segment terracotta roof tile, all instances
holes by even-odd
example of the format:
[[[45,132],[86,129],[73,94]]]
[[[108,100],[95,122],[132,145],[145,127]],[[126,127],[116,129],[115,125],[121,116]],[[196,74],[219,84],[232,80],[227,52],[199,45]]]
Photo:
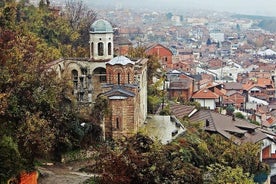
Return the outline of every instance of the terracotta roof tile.
[[[257,85],[264,86],[265,87],[267,85],[272,85],[272,83],[271,79],[263,78],[258,78],[257,81]]]
[[[215,99],[219,98],[219,95],[213,92],[208,89],[202,89],[198,91],[192,96],[192,98],[197,99]]]
[[[243,85],[243,89],[247,91],[256,86],[256,85],[251,83],[247,83]]]

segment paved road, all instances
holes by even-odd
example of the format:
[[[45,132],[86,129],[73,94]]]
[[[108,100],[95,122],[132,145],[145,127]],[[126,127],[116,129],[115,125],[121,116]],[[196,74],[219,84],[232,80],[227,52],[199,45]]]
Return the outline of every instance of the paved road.
[[[41,184],[80,184],[84,182],[86,180],[94,176],[93,174],[89,174],[80,172],[77,171],[77,168],[74,168],[70,166],[62,165],[55,165],[51,166],[47,166],[39,167],[37,168],[41,174],[39,177],[38,183]]]

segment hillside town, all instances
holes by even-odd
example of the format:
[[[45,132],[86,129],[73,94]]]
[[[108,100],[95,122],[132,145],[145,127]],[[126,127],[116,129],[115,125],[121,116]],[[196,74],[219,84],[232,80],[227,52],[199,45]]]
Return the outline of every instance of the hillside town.
[[[132,61],[127,59],[129,50],[134,47],[144,47],[147,55],[157,56],[162,69],[163,75],[165,75],[164,84],[161,88],[166,94],[159,108],[154,113],[159,115],[161,107],[168,106],[172,116],[181,119],[188,117],[191,123],[205,122],[205,131],[220,134],[238,145],[247,142],[257,143],[262,142],[261,160],[269,162],[271,169],[271,177],[276,173],[274,160],[276,147],[275,136],[276,115],[275,86],[274,77],[276,73],[275,63],[276,55],[275,34],[257,27],[258,21],[245,18],[239,18],[227,13],[209,15],[203,14],[185,17],[177,14],[152,11],[142,12],[119,8],[115,10],[101,10],[97,13],[102,18],[91,26],[91,33],[104,30],[108,32],[100,34],[114,34],[114,53],[116,57],[107,63],[106,68],[102,65],[101,71],[90,67],[88,71],[94,71],[91,76],[105,77],[109,86],[114,83],[123,85],[130,82],[129,76],[114,73],[114,69],[110,70],[107,66],[116,65],[128,65],[128,63],[138,63],[142,61]],[[146,101],[141,103],[142,99],[146,99],[145,85],[146,77],[133,76],[134,86],[140,85],[141,94],[137,96],[140,102],[135,100],[134,106],[127,102],[115,103],[111,101],[115,101],[132,98],[132,94],[114,87],[110,92],[106,92],[111,104],[117,104],[112,108],[113,115],[105,123],[105,128],[113,138],[134,133],[147,122],[146,129],[149,127],[150,136],[163,138],[164,134],[174,136],[183,131],[174,128],[169,132],[161,133],[158,128],[165,118],[157,120],[158,126],[151,125],[151,120],[147,120],[145,111]],[[97,62],[108,61],[108,58],[99,58],[95,55],[99,51],[91,49],[90,61]],[[94,86],[92,97],[103,93],[100,86],[92,79]],[[179,105],[184,102],[196,102],[200,105],[201,111],[193,106]],[[139,115],[129,115],[125,110],[136,112],[137,107],[141,109]],[[79,95],[86,93],[80,91],[76,88],[75,94],[79,100],[84,101]],[[109,24],[106,20],[110,21],[114,26],[112,31]],[[129,81],[118,81],[121,76]],[[59,68],[67,67],[74,71],[64,63]],[[97,28],[100,24],[109,28]],[[115,78],[116,81],[111,82],[106,79]],[[163,79],[158,77],[153,80],[156,82]],[[241,114],[239,118],[235,118],[235,113]],[[163,128],[168,129],[169,125],[164,124]],[[232,115],[228,113],[228,109],[232,109]],[[74,62],[81,62],[70,60],[70,66]],[[171,142],[170,138],[163,143]],[[135,118],[129,122],[130,116]],[[81,68],[75,70],[81,73]],[[135,127],[130,126],[134,121]],[[102,85],[107,82],[103,79]],[[60,59],[56,64],[61,63]],[[89,43],[93,42],[93,37]]]
[[[63,110],[77,116],[69,120],[78,124],[64,134],[59,134],[51,141],[61,140],[62,146],[57,146],[58,152],[69,140],[60,138],[79,129],[84,129],[83,137],[76,147],[83,150],[73,159],[64,153],[59,155],[62,164],[77,160],[84,154],[86,164],[103,164],[101,172],[90,166],[84,167],[86,172],[91,173],[82,175],[85,179],[100,177],[106,179],[103,183],[112,179],[118,183],[148,182],[181,183],[177,177],[189,182],[195,178],[180,178],[186,174],[192,177],[192,173],[186,171],[180,174],[176,172],[161,179],[145,180],[140,174],[155,172],[158,164],[148,164],[150,159],[145,161],[142,157],[153,158],[149,151],[156,141],[166,148],[166,154],[162,155],[176,165],[180,163],[179,158],[186,162],[191,164],[196,169],[205,164],[191,156],[197,148],[203,152],[199,157],[210,152],[212,146],[208,147],[206,142],[210,140],[215,141],[223,139],[225,145],[234,145],[243,149],[242,145],[253,144],[246,152],[254,148],[257,153],[256,165],[249,164],[247,173],[242,172],[241,176],[249,176],[242,180],[246,182],[248,178],[256,183],[276,183],[276,33],[261,26],[262,16],[244,16],[226,12],[218,12],[206,10],[181,12],[160,10],[130,9],[122,7],[119,3],[112,7],[96,9],[96,16],[85,31],[87,35],[86,48],[82,50],[78,46],[75,53],[69,48],[66,54],[59,57],[50,57],[43,67],[43,76],[54,73],[54,79],[68,82],[61,91],[61,102],[57,105],[62,109],[50,115],[54,116]],[[139,158],[144,165],[150,165],[149,169],[127,179],[122,177],[125,173],[118,172],[123,161],[103,162],[115,155],[125,157],[123,153],[130,155],[127,162],[135,162],[135,168],[141,167]],[[11,118],[8,100],[8,92],[3,89],[0,93],[0,114],[5,120]],[[54,164],[44,163],[37,169],[42,176],[41,183],[50,183],[55,171],[51,168]],[[39,7],[44,7],[56,17],[65,17],[65,5],[57,3],[50,6],[40,2]],[[195,183],[215,181],[211,168],[218,168],[223,166],[213,166],[211,157],[206,164],[207,171]],[[91,151],[89,146],[101,141],[110,146],[110,150]],[[36,122],[38,118],[47,119],[48,114],[41,112],[32,117],[29,111],[25,112],[28,122]],[[223,151],[221,163],[231,160],[229,154]],[[59,128],[68,126],[62,123],[69,119],[61,112],[63,118]],[[35,92],[41,95],[46,87],[39,87]],[[185,153],[185,146],[195,146],[189,153]],[[47,110],[52,108],[43,102],[39,105]],[[198,136],[206,141],[205,145],[193,136]],[[232,165],[231,171],[243,164]],[[76,104],[76,110],[70,111],[72,104]],[[174,149],[173,144],[184,146]],[[28,5],[39,3],[35,1],[30,1]],[[30,145],[40,145],[35,137],[36,142]],[[75,166],[70,166],[71,175]],[[43,125],[41,129],[43,135],[51,131],[43,132]],[[222,145],[215,145],[223,149],[227,149]],[[78,121],[75,120],[80,116],[84,117]],[[28,139],[24,145],[31,141],[27,134]],[[75,174],[81,176],[79,169]],[[140,136],[141,131],[147,138]],[[153,152],[159,154],[164,150]],[[11,112],[17,112],[13,108]],[[261,164],[267,164],[268,168]],[[24,129],[20,130],[22,135]],[[88,133],[84,136],[87,129]]]
[[[218,15],[217,13],[210,14],[201,12],[185,17],[179,14],[168,13],[152,11],[138,12],[126,9],[117,9],[116,11],[108,10],[100,10],[98,14],[107,20],[112,20],[118,35],[115,39],[120,39],[119,48],[121,55],[127,54],[127,48],[131,46],[141,46],[145,47],[148,54],[155,54],[159,57],[161,66],[166,72],[166,89],[170,100],[175,99],[187,101],[193,100],[199,102],[201,106],[213,110],[218,110],[222,107],[226,107],[232,105],[235,109],[246,113],[249,118],[267,127],[273,126],[275,117],[273,116],[275,93],[275,84],[274,80],[275,72],[275,59],[276,53],[275,38],[275,34],[257,27],[260,20],[252,20],[248,18],[239,18],[227,13]]]

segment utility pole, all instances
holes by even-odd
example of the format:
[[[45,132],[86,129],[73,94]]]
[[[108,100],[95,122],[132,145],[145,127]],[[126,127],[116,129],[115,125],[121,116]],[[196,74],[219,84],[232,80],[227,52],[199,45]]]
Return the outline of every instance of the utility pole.
[[[165,95],[165,84],[166,78],[166,74],[163,74],[163,91],[162,96],[163,94],[162,105],[162,111],[164,109]]]

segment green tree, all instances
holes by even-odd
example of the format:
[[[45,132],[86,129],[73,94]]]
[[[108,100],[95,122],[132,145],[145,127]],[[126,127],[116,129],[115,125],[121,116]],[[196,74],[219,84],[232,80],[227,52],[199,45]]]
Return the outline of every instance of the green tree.
[[[1,160],[0,169],[0,183],[6,183],[6,181],[12,177],[16,177],[20,172],[22,168],[23,169],[22,159],[18,149],[18,147],[17,145],[12,138],[4,135],[5,136],[0,137],[0,162]]]
[[[208,38],[206,44],[208,46],[210,46],[212,43],[210,38]]]
[[[235,110],[235,108],[231,105],[230,105],[226,107],[226,114],[232,116]]]
[[[102,171],[102,183],[172,183],[180,181],[184,183],[201,183],[202,181],[199,176],[201,172],[191,164],[184,162],[178,157],[177,153],[179,153],[179,146],[172,149],[168,149],[162,146],[158,142],[154,142],[149,138],[140,134],[134,136],[125,140],[117,140],[114,146],[105,148],[100,150],[100,154],[95,167],[100,168],[100,174]]]
[[[146,48],[144,47],[138,47],[136,48],[130,48],[128,54],[129,57],[132,58],[136,59],[143,58],[148,58],[147,67],[147,80],[149,85],[153,83],[152,78],[153,80],[153,76],[156,76],[158,74],[158,70],[161,70],[161,66],[156,55],[147,55],[146,52]]]
[[[236,24],[236,29],[239,33],[241,30],[240,25],[238,24]]]
[[[38,37],[35,30],[39,30],[39,22],[41,17],[37,16],[36,18],[28,15],[28,11],[32,11],[39,15],[39,11],[32,6],[29,7],[22,7],[17,11],[22,11],[26,12],[20,21],[8,20],[4,17],[4,20],[12,23],[10,24],[4,24],[0,29],[0,64],[0,94],[4,94],[1,100],[5,106],[1,105],[0,122],[0,127],[1,133],[15,138],[15,141],[19,143],[19,151],[22,157],[26,159],[31,165],[35,157],[40,156],[44,156],[51,153],[59,147],[61,143],[71,144],[71,147],[79,146],[81,138],[78,138],[72,128],[72,124],[79,121],[73,109],[67,111],[62,107],[70,100],[69,109],[75,108],[66,91],[72,89],[68,82],[58,79],[54,71],[49,70],[47,63],[61,57],[61,51],[53,44],[51,45],[45,41],[46,37]],[[32,19],[37,29],[27,26]],[[6,7],[14,5],[7,3]]]
[[[171,12],[167,13],[166,16],[167,20],[171,20],[171,19],[173,15]]]
[[[249,176],[249,173],[244,173],[242,168],[237,166],[236,168],[232,168],[228,166],[226,166],[219,164],[212,164],[206,168],[209,170],[204,174],[204,183],[209,184],[216,184],[235,183],[250,184],[254,184],[253,178]]]
[[[77,46],[79,46],[85,49],[86,53],[90,53],[89,52],[87,45],[87,40],[89,40],[89,30],[91,25],[96,19],[97,15],[95,11],[86,7],[88,7],[83,1],[79,0],[66,0],[66,3],[64,15],[65,19],[69,24],[72,30],[76,32],[80,35],[76,41],[70,43],[72,44],[74,48],[79,49],[81,49]]]
[[[240,112],[236,112],[235,115],[236,117],[241,119],[245,119],[245,116]]]

